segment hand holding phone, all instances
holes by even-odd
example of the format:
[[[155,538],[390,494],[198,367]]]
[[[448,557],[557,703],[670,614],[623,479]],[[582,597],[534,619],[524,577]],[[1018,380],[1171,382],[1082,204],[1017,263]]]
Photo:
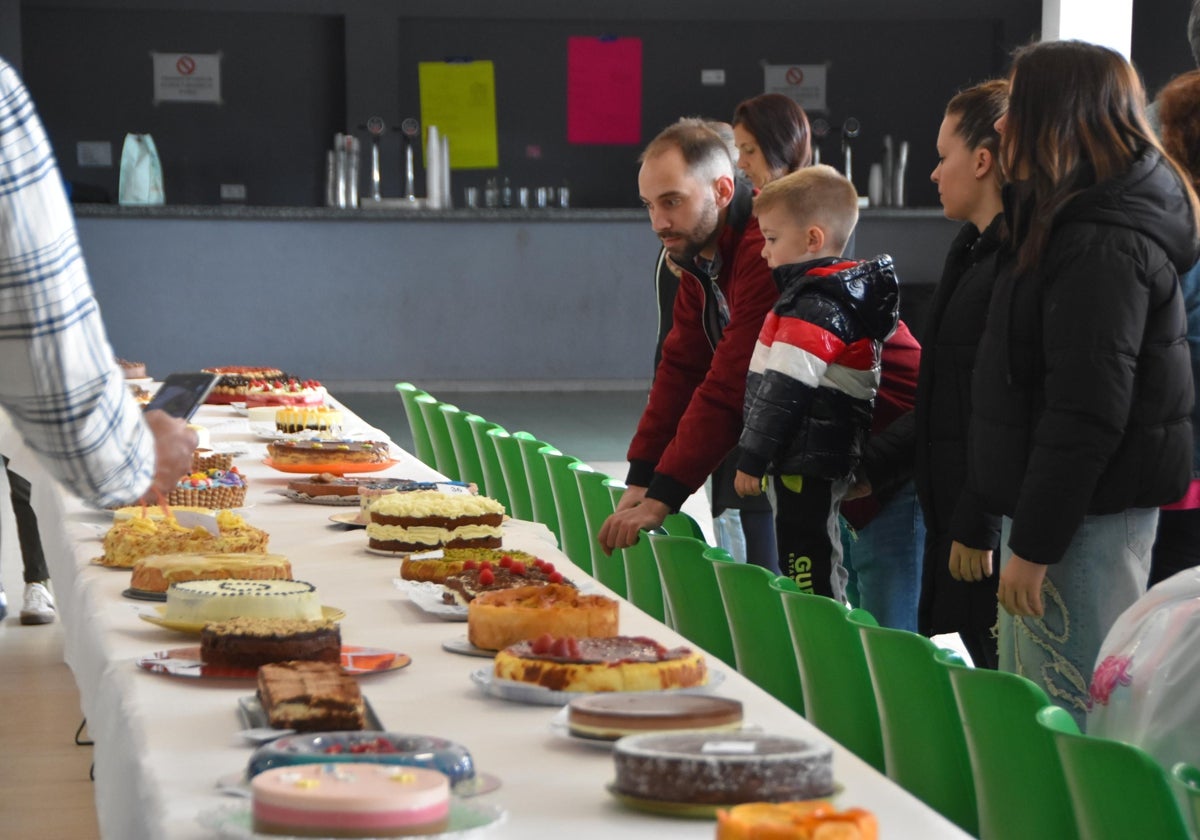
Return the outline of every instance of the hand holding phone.
[[[216,374],[197,372],[193,373],[173,373],[167,376],[154,396],[144,409],[145,411],[160,410],[173,417],[188,420],[203,403],[220,377]]]

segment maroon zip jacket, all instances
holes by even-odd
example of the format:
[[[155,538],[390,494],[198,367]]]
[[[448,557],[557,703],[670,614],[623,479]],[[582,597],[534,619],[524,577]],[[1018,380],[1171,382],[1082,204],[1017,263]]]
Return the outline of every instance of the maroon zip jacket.
[[[628,451],[630,465],[627,484],[648,487],[647,495],[677,510],[688,497],[699,488],[735,446],[742,430],[742,409],[748,368],[760,327],[779,295],[762,252],[764,240],[751,210],[753,189],[739,181],[718,241],[720,268],[716,284],[728,304],[729,319],[722,329],[717,315],[718,301],[708,278],[694,266],[684,267],[673,309],[673,324],[665,340],[648,401]]]

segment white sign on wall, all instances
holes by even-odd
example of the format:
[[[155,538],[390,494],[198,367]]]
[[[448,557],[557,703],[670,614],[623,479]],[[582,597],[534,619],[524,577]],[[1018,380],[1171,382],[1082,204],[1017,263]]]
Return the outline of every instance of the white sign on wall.
[[[781,93],[794,100],[806,111],[827,111],[827,64],[796,64],[774,65],[764,64],[764,93]]]
[[[220,60],[222,54],[170,53],[152,52],[154,80],[154,104],[165,102],[185,102],[221,104]]]

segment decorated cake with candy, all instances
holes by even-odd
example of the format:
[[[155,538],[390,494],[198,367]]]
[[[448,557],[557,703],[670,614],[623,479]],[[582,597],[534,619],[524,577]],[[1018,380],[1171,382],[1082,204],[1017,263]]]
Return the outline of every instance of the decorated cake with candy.
[[[131,569],[139,559],[152,555],[188,553],[266,553],[269,537],[268,533],[250,525],[240,516],[223,509],[214,515],[219,534],[213,534],[203,526],[185,527],[173,517],[156,518],[148,516],[135,516],[115,521],[103,539],[104,553],[98,562],[101,565]]]
[[[174,505],[198,506],[216,509],[226,509],[239,507],[244,504],[247,486],[244,478],[235,466],[226,470],[214,468],[195,472],[183,477],[168,496],[168,503]]]
[[[288,466],[299,466],[315,469],[329,468],[342,464],[358,465],[385,464],[391,460],[389,443],[384,441],[324,440],[317,439],[276,441],[267,444],[267,452],[273,463]]]
[[[450,494],[433,491],[415,491],[384,496],[371,505],[369,510],[371,521],[366,527],[370,548],[399,552],[421,552],[439,548],[499,548],[501,544],[501,527],[504,515],[504,506],[492,498],[467,494]]]
[[[686,647],[668,648],[647,637],[557,637],[545,634],[537,638],[517,643],[503,649],[495,656],[493,673],[496,678],[533,684],[557,691],[584,692],[627,692],[690,688],[704,685],[709,677],[703,654]]]
[[[333,837],[388,837],[435,834],[445,831],[449,823],[449,782],[444,774],[431,769],[364,763],[336,763],[272,769],[256,776],[251,780],[253,831],[262,834]]]
[[[277,554],[247,553],[187,553],[181,554],[153,555],[139,559],[133,566],[130,587],[140,592],[165,593],[170,584],[198,580],[242,579],[253,580],[292,579],[292,567],[287,557]]]
[[[536,639],[542,636],[583,638],[616,636],[618,631],[618,605],[615,600],[601,595],[584,595],[570,585],[549,583],[483,593],[468,604],[468,637],[471,643],[480,648],[501,650],[522,641]]]
[[[324,402],[326,390],[317,380],[300,380],[293,378],[275,378],[273,379],[255,379],[250,381],[246,387],[245,400],[247,407],[276,405],[281,406],[317,406]]]
[[[199,624],[229,620],[235,618],[268,618],[318,620],[323,616],[314,585],[305,581],[291,580],[260,580],[222,579],[189,581],[170,584],[167,590],[164,618],[175,622]]]

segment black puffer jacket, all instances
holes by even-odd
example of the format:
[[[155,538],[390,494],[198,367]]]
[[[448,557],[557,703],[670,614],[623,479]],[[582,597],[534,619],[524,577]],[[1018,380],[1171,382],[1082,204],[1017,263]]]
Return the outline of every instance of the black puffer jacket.
[[[1017,273],[1013,256],[1004,251],[973,376],[969,491],[961,502],[964,518],[955,520],[956,539],[974,507],[1014,519],[1009,546],[1020,558],[1044,564],[1060,561],[1084,516],[1159,506],[1177,500],[1189,485],[1192,443],[1190,418],[1193,395],[1184,306],[1177,276],[1197,261],[1197,242],[1193,214],[1181,183],[1155,149],[1144,149],[1124,175],[1084,190],[1059,212],[1038,270],[1028,274]],[[1010,217],[1012,194],[1007,193],[1005,214]]]
[[[873,402],[879,383],[882,342],[895,330],[898,322],[899,288],[890,255],[859,262],[828,258],[777,268],[773,274],[782,294],[764,323],[749,368],[746,391],[746,418],[740,442],[739,469],[753,476],[763,475],[770,461],[775,473],[830,479],[846,478],[857,465],[871,424]]]

